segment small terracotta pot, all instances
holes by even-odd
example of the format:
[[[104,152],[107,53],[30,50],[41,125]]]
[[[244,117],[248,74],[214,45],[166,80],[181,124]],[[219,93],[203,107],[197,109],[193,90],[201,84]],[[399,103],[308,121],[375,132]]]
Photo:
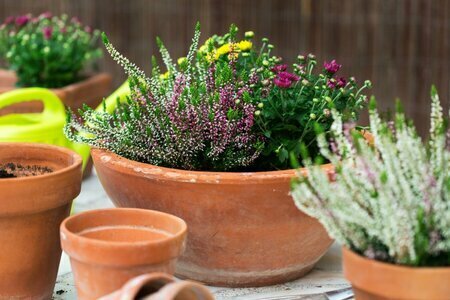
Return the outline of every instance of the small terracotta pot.
[[[162,273],[152,273],[139,276],[130,280],[119,290],[107,296],[102,297],[98,300],[128,300],[141,299],[164,300],[180,299],[185,300],[212,300],[214,298],[207,288],[195,282],[183,281],[175,281],[175,277]]]
[[[301,277],[310,271],[331,245],[332,241],[320,223],[297,209],[289,193],[291,179],[296,176],[296,170],[289,170],[268,172],[240,173],[185,171],[154,166],[129,160],[107,151],[96,149],[92,149],[91,153],[101,183],[116,206],[152,209],[172,214],[184,219],[188,225],[189,235],[186,250],[177,264],[177,276],[196,280],[210,285],[229,286],[258,286],[274,284],[288,281]],[[331,172],[331,165],[324,165],[323,168]]]
[[[61,240],[62,248],[70,257],[79,299],[96,299],[115,291],[132,278],[150,272],[162,272],[173,274],[175,269],[175,261],[184,249],[187,228],[184,221],[174,216],[156,211],[133,209],[104,209],[90,211],[69,217],[61,225]]]
[[[369,259],[361,256],[343,247],[343,259],[344,275],[351,283],[357,300],[439,300],[450,299],[450,267],[438,267],[434,268],[428,267],[409,267],[385,263]]]
[[[80,192],[82,159],[75,152],[60,147],[38,144],[16,143],[0,143],[0,164],[13,163],[24,165],[35,165],[49,167],[54,171],[48,174],[36,176],[0,179],[0,299],[50,299],[53,293],[56,278],[61,255],[61,250],[59,236],[59,225],[69,214],[72,201]]]

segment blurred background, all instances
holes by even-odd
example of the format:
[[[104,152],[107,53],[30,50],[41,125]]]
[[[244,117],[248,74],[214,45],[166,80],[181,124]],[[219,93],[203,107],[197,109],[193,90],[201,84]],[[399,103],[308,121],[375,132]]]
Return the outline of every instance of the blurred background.
[[[394,107],[395,98],[401,98],[410,117],[415,119],[420,132],[425,135],[428,130],[430,105],[429,92],[431,84],[437,85],[444,108],[449,109],[450,94],[450,1],[445,0],[284,0],[77,0],[0,0],[0,21],[8,16],[29,13],[38,14],[47,11],[57,14],[66,13],[70,16],[78,16],[83,23],[106,32],[116,48],[147,72],[150,68],[150,56],[157,53],[155,37],[160,35],[173,57],[185,56],[192,37],[195,23],[200,20],[202,28],[202,42],[213,33],[223,34],[227,32],[230,23],[235,23],[242,33],[249,30],[254,31],[258,40],[265,36],[276,46],[275,53],[290,63],[300,54],[314,53],[319,61],[335,59],[342,65],[341,74],[355,76],[357,80],[370,79],[373,83],[371,94],[375,95],[383,111]],[[112,73],[115,87],[126,79],[123,70],[105,53],[100,69]]]

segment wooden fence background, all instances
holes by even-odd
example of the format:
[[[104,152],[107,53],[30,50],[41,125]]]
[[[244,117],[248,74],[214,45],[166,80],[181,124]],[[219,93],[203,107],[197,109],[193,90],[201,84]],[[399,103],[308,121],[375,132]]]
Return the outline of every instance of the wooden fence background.
[[[355,76],[358,80],[371,79],[374,86],[370,93],[375,95],[383,109],[392,108],[395,97],[401,97],[410,116],[416,120],[421,133],[428,131],[429,97],[430,84],[434,83],[438,88],[443,103],[448,110],[450,98],[450,1],[442,0],[282,0],[88,0],[0,0],[0,20],[10,15],[51,11],[55,14],[63,13],[79,16],[84,23],[105,31],[119,50],[144,69],[149,70],[150,55],[156,51],[155,36],[160,36],[174,57],[184,56],[191,39],[195,22],[199,20],[202,24],[203,40],[212,33],[226,33],[230,23],[235,23],[242,31],[253,30],[259,37],[266,36],[276,45],[276,53],[292,60],[300,53],[314,53],[320,61],[334,59],[343,64],[342,74]],[[101,64],[103,69],[114,74],[116,86],[125,79],[123,72],[106,54]]]

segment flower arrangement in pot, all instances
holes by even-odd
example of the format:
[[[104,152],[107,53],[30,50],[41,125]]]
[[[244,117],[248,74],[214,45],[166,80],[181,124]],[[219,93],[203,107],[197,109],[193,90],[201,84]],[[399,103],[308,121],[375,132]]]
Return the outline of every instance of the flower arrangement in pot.
[[[224,37],[214,36],[199,48],[200,29],[198,25],[188,55],[174,63],[162,42],[157,39],[166,70],[161,71],[154,57],[152,73],[149,77],[116,50],[105,36],[104,41],[106,48],[117,62],[122,65],[129,76],[131,94],[112,114],[87,108],[81,112],[81,118],[71,117],[65,129],[67,138],[96,147],[92,152],[99,177],[109,196],[117,206],[146,208],[171,213],[187,221],[189,230],[186,250],[177,264],[177,275],[216,285],[239,286],[254,286],[278,283],[297,278],[307,273],[327,250],[332,241],[319,223],[296,209],[289,195],[290,181],[296,174],[287,161],[290,152],[299,157],[301,145],[308,145],[314,153],[313,138],[314,124],[321,124],[325,129],[331,125],[330,108],[335,107],[350,119],[356,119],[358,110],[364,106],[364,97],[354,80],[335,79],[334,74],[340,66],[333,62],[317,75],[315,58],[311,55],[299,58],[293,73],[289,73],[279,58],[271,55],[272,47],[265,38],[260,49],[255,48],[251,40],[254,34],[247,31],[244,39],[238,42],[236,26],[232,26]],[[273,247],[274,243],[283,247]]]
[[[318,219],[327,229],[331,236],[344,245],[343,254],[344,274],[351,282],[357,299],[447,299],[450,294],[448,279],[450,275],[450,134],[448,120],[444,118],[437,94],[433,87],[430,140],[424,143],[399,109],[393,122],[381,121],[374,104],[370,111],[371,132],[374,138],[373,145],[368,145],[357,133],[350,130],[351,126],[342,125],[341,116],[336,111],[331,151],[323,133],[318,139],[323,155],[329,159],[336,168],[335,181],[329,182],[326,174],[306,160],[309,175],[300,177],[293,186],[293,196],[298,207],[309,215]]]
[[[101,56],[102,52],[98,45],[99,31],[83,25],[76,17],[70,19],[67,15],[53,16],[49,11],[38,16],[34,16],[30,14],[14,17],[8,17],[0,27],[0,57],[6,62],[6,66],[10,71],[0,70],[0,93],[19,87],[37,87],[52,88],[59,97],[69,106],[79,108],[84,101],[92,106],[98,105],[103,97],[109,92],[111,77],[104,73],[91,76],[87,76],[81,72],[90,64],[94,62]],[[14,106],[0,110],[0,115],[23,112],[36,112],[43,109],[38,101]]]

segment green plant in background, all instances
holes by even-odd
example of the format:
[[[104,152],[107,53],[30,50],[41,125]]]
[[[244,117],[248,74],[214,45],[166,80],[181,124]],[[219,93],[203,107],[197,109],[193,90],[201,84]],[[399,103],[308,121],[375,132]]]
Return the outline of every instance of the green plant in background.
[[[367,97],[362,93],[364,89],[372,87],[370,81],[365,81],[362,85],[358,85],[353,77],[347,78],[335,76],[341,67],[335,60],[324,63],[321,71],[315,71],[317,63],[315,56],[311,54],[304,56],[300,54],[297,58],[297,63],[293,64],[293,72],[288,72],[288,66],[282,63],[282,58],[273,55],[274,47],[267,38],[262,38],[261,45],[258,49],[251,40],[255,37],[253,32],[246,32],[244,39],[239,42],[229,42],[229,33],[223,36],[213,35],[199,50],[206,62],[215,63],[227,62],[231,56],[236,57],[236,69],[238,73],[257,78],[256,83],[250,86],[258,106],[256,122],[258,129],[264,136],[265,142],[262,154],[256,164],[258,169],[267,170],[290,168],[290,153],[300,160],[300,150],[303,144],[309,151],[310,155],[316,156],[319,152],[315,144],[316,134],[314,128],[319,124],[325,131],[329,130],[332,122],[331,109],[340,112],[344,121],[357,121],[360,110],[367,104]],[[237,32],[237,28],[232,25],[231,29]]]
[[[305,163],[308,167],[308,176],[301,176],[293,185],[293,197],[299,209],[320,220],[332,237],[350,249],[369,258],[392,263],[416,266],[450,266],[450,130],[448,124],[448,118],[444,118],[436,90],[433,86],[431,94],[432,102],[430,142],[424,143],[399,107],[394,122],[381,121],[373,100],[370,110],[370,123],[374,141],[370,144],[348,125],[342,125],[342,117],[337,111],[332,111],[334,118],[331,132],[332,140],[329,144],[324,133],[319,134],[318,141],[322,155],[330,160],[335,167],[334,182],[329,182],[329,175],[311,163],[311,159],[305,159]]]
[[[16,72],[18,79],[17,85],[25,87],[32,86],[55,88],[64,86],[80,80],[80,73],[86,66],[88,62],[92,62],[101,56],[101,51],[98,47],[97,43],[99,36],[99,32],[81,24],[77,18],[70,19],[65,15],[59,16],[53,16],[49,13],[44,13],[37,17],[26,15],[7,18],[0,28],[0,55],[5,59],[8,68]]]
[[[177,67],[160,39],[156,39],[167,71],[162,74],[155,58],[153,58],[153,70],[150,78],[115,49],[104,35],[104,41],[106,48],[114,60],[123,66],[129,77],[131,93],[126,103],[118,104],[118,108],[112,115],[102,111],[98,112],[88,108],[80,112],[81,120],[72,114],[65,128],[65,133],[69,139],[112,151],[127,158],[160,166],[193,170],[213,170],[220,171],[240,169],[251,165],[261,152],[262,142],[258,133],[253,130],[256,107],[250,87],[258,79],[236,73],[236,56],[227,62],[205,65],[202,56],[197,53],[200,31],[198,24],[187,57],[180,60]],[[234,39],[232,29],[230,39]]]

